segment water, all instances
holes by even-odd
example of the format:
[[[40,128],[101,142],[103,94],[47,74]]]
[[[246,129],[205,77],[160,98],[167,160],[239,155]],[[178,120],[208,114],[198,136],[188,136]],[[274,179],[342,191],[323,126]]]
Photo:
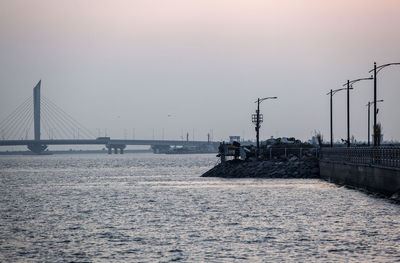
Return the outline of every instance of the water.
[[[317,180],[297,179],[236,179],[200,178],[201,174],[215,164],[216,158],[212,155],[179,155],[126,154],[120,155],[0,156],[0,262],[7,262],[231,262],[254,262],[305,261],[329,262],[358,261],[391,262],[400,261],[400,205],[384,199]]]

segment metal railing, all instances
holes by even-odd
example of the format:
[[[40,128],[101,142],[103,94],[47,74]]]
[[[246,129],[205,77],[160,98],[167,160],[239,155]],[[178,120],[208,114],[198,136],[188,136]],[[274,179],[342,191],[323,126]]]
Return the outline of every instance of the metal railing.
[[[353,164],[357,164],[374,165],[388,167],[400,168],[400,147],[384,147],[355,147],[347,148],[343,147],[337,148],[322,148],[320,152],[320,156],[321,160],[328,161],[340,162]]]
[[[318,157],[319,152],[318,148],[313,148],[307,147],[309,148],[291,147],[270,147],[268,148],[263,148],[262,147],[261,152],[264,157],[265,158],[269,159],[273,159],[275,157],[279,158],[283,157],[287,158],[291,156],[298,156],[296,157],[301,158],[304,156],[313,156]]]

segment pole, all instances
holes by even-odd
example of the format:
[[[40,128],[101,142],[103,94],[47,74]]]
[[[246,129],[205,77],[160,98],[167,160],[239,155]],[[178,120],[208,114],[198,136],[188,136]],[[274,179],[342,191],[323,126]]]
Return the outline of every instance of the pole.
[[[259,156],[259,150],[260,152],[259,145],[259,136],[260,120],[260,100],[258,97],[257,106],[257,110],[256,115],[257,113],[256,120],[256,144],[257,148],[256,151],[257,159]]]
[[[347,84],[347,147],[350,147],[350,82],[348,79]]]
[[[368,102],[368,146],[370,146],[370,104],[372,103]]]
[[[330,146],[333,147],[333,119],[332,102],[333,92],[331,88],[330,93]]]
[[[377,69],[376,62],[374,62],[374,121],[373,125],[374,139],[374,146],[377,146],[377,137],[376,133],[377,117],[377,82]]]

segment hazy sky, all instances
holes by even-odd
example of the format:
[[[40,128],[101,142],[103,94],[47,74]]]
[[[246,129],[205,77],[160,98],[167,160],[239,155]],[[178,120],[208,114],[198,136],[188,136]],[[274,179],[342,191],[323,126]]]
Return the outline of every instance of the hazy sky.
[[[182,129],[185,133],[195,131],[195,139],[206,140],[208,132],[213,129],[215,140],[226,139],[230,134],[254,138],[255,134],[250,116],[254,111],[256,97],[279,96],[279,100],[263,102],[261,109],[265,120],[262,126],[261,137],[278,136],[294,136],[304,140],[310,138],[313,130],[320,130],[329,141],[329,98],[326,94],[329,90],[338,88],[349,79],[368,77],[374,61],[380,64],[400,61],[400,0],[298,0],[262,1],[240,0],[106,0],[0,0],[0,121],[4,118],[26,98],[30,96],[35,84],[42,78],[42,94],[54,102],[96,134],[104,135],[105,127],[110,137],[131,137],[134,127],[136,138],[152,138],[153,128],[156,138],[161,138],[163,128],[166,139],[180,139]],[[382,123],[385,139],[400,139],[399,107],[400,89],[400,66],[393,66],[380,72],[378,76],[378,97],[386,101],[380,106],[379,119]],[[367,102],[373,98],[373,82],[358,82],[351,94],[352,133],[358,140],[367,140]],[[334,96],[334,127],[335,139],[346,138],[346,92]]]

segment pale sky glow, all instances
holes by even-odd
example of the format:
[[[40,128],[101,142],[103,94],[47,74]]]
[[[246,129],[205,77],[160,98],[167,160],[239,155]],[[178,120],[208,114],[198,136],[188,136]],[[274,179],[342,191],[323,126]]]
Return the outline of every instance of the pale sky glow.
[[[400,61],[400,0],[329,0],[239,1],[141,0],[85,1],[57,0],[1,0],[0,8],[0,121],[4,118],[26,98],[30,96],[35,84],[42,78],[42,93],[91,130],[97,135],[99,128],[103,136],[105,127],[109,136],[123,138],[125,129],[130,137],[134,127],[136,138],[152,138],[153,129],[159,139],[163,128],[166,139],[180,139],[181,131],[192,133],[195,129],[195,139],[206,140],[208,132],[213,128],[215,140],[226,139],[231,134],[252,138],[256,136],[250,117],[254,110],[256,97],[279,96],[279,100],[263,102],[262,106],[265,122],[262,126],[261,137],[278,136],[292,136],[305,140],[310,138],[312,130],[320,130],[329,140],[329,97],[325,95],[329,90],[338,88],[349,79],[368,77],[374,61],[380,64]],[[400,91],[400,65],[382,70],[378,76],[378,96],[386,101],[380,105],[379,120],[382,124],[385,139],[400,139],[400,124],[398,120]],[[373,97],[373,82],[357,82],[351,98],[352,133],[357,140],[367,140],[367,111],[365,105]],[[346,95],[344,91],[334,96],[335,139],[346,138]]]

